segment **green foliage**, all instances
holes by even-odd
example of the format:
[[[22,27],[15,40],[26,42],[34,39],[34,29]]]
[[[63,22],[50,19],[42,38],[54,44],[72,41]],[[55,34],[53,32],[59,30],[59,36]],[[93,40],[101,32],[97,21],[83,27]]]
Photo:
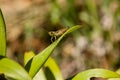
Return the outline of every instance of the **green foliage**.
[[[50,56],[55,48],[63,38],[63,37],[72,32],[80,28],[82,26],[77,25],[70,28],[61,36],[54,42],[44,50],[36,55],[32,52],[25,53],[24,58],[24,67],[19,64],[16,62],[8,58],[6,58],[6,36],[5,25],[3,17],[1,10],[0,11],[0,75],[3,74],[4,74],[6,79],[11,80],[63,80],[63,78],[57,64],[56,63]],[[52,5],[53,7],[51,15],[51,20],[53,24],[56,24],[60,22],[64,25],[67,26],[75,25],[76,21],[76,11],[74,7],[75,7],[72,3],[75,1],[73,0],[67,0],[69,6],[67,11],[61,14],[60,7],[56,2],[56,0],[52,0]],[[88,11],[81,12],[79,16],[80,19],[93,27],[93,34],[98,33],[101,35],[102,31],[100,21],[99,23],[99,19],[96,6],[94,0],[90,1],[91,0],[85,0],[86,6]],[[74,80],[89,80],[91,79],[89,78],[96,77],[106,78],[110,80],[120,80],[120,70],[119,68],[116,72],[104,69],[100,69],[96,68],[98,69],[92,69],[81,72],[76,75],[71,79]],[[106,10],[107,12],[107,7]],[[106,3],[107,5],[107,2]]]
[[[30,76],[32,77],[36,76],[35,75],[39,70],[48,58],[51,54],[54,49],[66,34],[68,34],[81,27],[77,25],[77,26],[72,27],[65,32],[62,36],[57,39],[59,40],[57,40],[49,46],[44,50],[37,55],[32,58],[26,65],[25,67],[27,71],[28,71]],[[39,63],[39,64],[38,65],[38,63]]]
[[[4,74],[8,80],[32,80],[30,76],[28,74],[26,70],[25,72],[25,69],[21,66],[19,66],[21,65],[16,62],[10,59],[6,58],[1,58],[0,61],[0,73]]]
[[[92,69],[88,70],[81,72],[75,76],[72,80],[90,80],[90,78],[95,77],[108,78],[106,79],[111,78],[119,78],[119,80],[120,80],[120,75],[115,72],[109,70],[103,69]]]
[[[6,54],[6,32],[5,27],[6,29],[4,19],[0,8],[0,54],[1,56],[5,56]]]
[[[3,20],[2,14],[0,14],[1,16],[1,25],[0,27],[2,36],[0,36],[0,40],[5,44],[0,45],[0,56],[5,56],[0,58],[0,74],[4,74],[5,75],[5,79],[6,78],[9,80],[29,80],[33,79],[34,80],[38,80],[38,78],[41,79],[39,76],[39,74],[43,74],[42,69],[41,71],[42,67],[47,60],[47,59],[49,60],[48,61],[45,65],[46,69],[48,67],[49,70],[52,71],[53,75],[55,76],[55,80],[63,80],[62,75],[61,77],[60,71],[56,64],[55,65],[54,59],[53,61],[50,57],[50,59],[48,59],[55,47],[57,46],[60,41],[61,41],[64,36],[70,33],[79,28],[81,27],[79,26],[78,25],[73,27],[69,29],[57,40],[53,43],[40,53],[38,55],[34,55],[34,53],[32,53],[32,52],[28,54],[26,53],[24,57],[25,68],[20,65],[16,62],[13,61],[13,60],[6,58],[5,58],[6,56],[5,55],[6,49],[5,45],[6,46],[5,32],[5,28]],[[49,65],[53,64],[55,69],[51,69],[53,68]],[[27,72],[28,70],[28,74]],[[45,80],[44,78],[43,80]]]
[[[57,64],[55,63],[54,59],[50,57],[46,62],[44,66],[46,68],[44,69],[49,69],[50,72],[51,71],[51,72],[52,73],[48,72],[48,70],[47,70],[45,71],[48,76],[47,79],[51,79],[50,77],[52,77],[49,75],[53,75],[54,79],[54,80],[64,80],[59,69]],[[52,65],[52,66],[51,67],[51,65]],[[52,79],[52,80],[53,80],[53,79]]]

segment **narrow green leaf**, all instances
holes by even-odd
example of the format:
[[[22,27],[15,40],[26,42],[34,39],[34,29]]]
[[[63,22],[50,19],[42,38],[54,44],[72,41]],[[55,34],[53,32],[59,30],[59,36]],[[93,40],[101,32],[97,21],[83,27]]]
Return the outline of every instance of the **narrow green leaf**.
[[[44,66],[45,68],[48,68],[51,72],[53,74],[53,77],[55,78],[54,80],[63,80],[63,78],[59,68],[58,68],[58,65],[56,63],[53,58],[50,57],[46,62]],[[48,79],[50,79],[49,76],[45,76],[48,77]],[[47,73],[48,75],[50,75],[50,73]],[[45,70],[47,72],[46,69]],[[51,76],[50,77],[51,77]],[[52,80],[52,79],[51,80]]]
[[[109,78],[111,79],[107,79],[110,80],[120,80],[120,78]],[[120,76],[120,69],[119,69],[115,72],[118,73]]]
[[[120,75],[115,72],[109,70],[103,69],[92,69],[88,70],[81,72],[75,76],[72,80],[90,80],[90,78],[95,77],[108,78],[120,78]]]
[[[6,54],[6,32],[4,19],[2,13],[1,8],[0,10],[0,56],[5,56]]]
[[[5,75],[6,76],[8,80],[31,80],[31,79],[27,72],[17,63],[7,58],[1,58],[0,61],[0,73]]]
[[[31,50],[30,52],[25,52],[24,57],[24,65],[26,65],[28,61],[34,57],[35,56],[35,52],[34,54]]]
[[[34,80],[47,80],[43,70],[42,67],[38,72],[33,79]]]
[[[44,50],[40,53],[37,55],[32,58],[34,59],[32,59],[27,63],[25,67],[26,69],[27,70],[28,70],[30,76],[33,78],[42,66],[48,58],[52,53],[52,52],[54,49],[66,34],[68,34],[74,31],[75,30],[76,30],[81,27],[78,25],[76,26],[74,26],[70,28],[60,37],[54,42]]]
[[[116,72],[116,73],[120,74],[120,67]]]
[[[38,72],[33,79],[34,80],[46,80],[46,78],[42,68],[38,71]],[[25,52],[24,57],[24,64],[25,66],[27,62],[35,56],[35,53],[31,51],[29,52]]]

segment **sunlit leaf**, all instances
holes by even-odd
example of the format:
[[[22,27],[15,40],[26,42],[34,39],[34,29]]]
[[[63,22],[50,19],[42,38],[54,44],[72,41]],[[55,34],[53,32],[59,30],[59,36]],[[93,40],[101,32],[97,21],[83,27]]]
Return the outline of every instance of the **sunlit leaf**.
[[[120,74],[120,67],[116,72],[116,73]]]
[[[31,50],[30,52],[25,52],[24,57],[24,64],[26,65],[28,61],[34,57],[35,56],[35,52],[34,54]]]
[[[38,72],[33,79],[34,80],[47,80],[47,79],[42,68],[38,71]]]
[[[40,69],[33,79],[34,80],[46,80],[45,73],[44,75],[43,69]],[[24,63],[26,66],[26,64],[29,60],[35,56],[35,53],[31,51],[29,52],[25,52],[24,57]]]
[[[120,78],[110,78],[112,79],[107,79],[110,80],[120,80]],[[118,73],[120,76],[120,69],[119,69],[115,72]]]
[[[103,69],[92,69],[88,70],[81,72],[75,76],[72,80],[90,80],[90,78],[95,77],[108,78],[119,78],[119,80],[120,80],[120,75],[115,72],[109,70]]]
[[[49,76],[45,76],[49,79],[54,80],[63,80],[62,74],[61,73],[59,69],[57,64],[56,63],[53,58],[50,57],[46,62],[44,66],[44,67],[49,69],[50,71],[49,73],[45,68],[45,72],[48,72],[46,74]],[[49,78],[52,77],[51,74],[53,75],[54,79]],[[50,72],[51,72],[51,73],[50,74]]]
[[[6,76],[8,80],[31,80],[31,79],[27,72],[17,63],[7,58],[1,58],[0,61],[0,73],[5,75]]]

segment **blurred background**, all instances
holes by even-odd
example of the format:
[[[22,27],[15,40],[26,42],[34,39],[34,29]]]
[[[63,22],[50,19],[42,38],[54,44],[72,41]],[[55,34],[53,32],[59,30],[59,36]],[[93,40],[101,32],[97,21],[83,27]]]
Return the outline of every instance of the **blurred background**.
[[[82,26],[80,29],[66,36],[54,51],[52,55],[51,55],[56,61],[60,68],[65,79],[70,77],[81,71],[93,68],[103,68],[113,70],[120,68],[120,1],[118,0],[0,0],[0,8],[2,9],[6,24],[7,40],[7,55],[8,57],[17,61],[22,65],[23,63],[23,57],[24,53],[28,51],[32,51],[36,53],[36,54],[40,52],[52,43],[51,38],[48,34],[48,32],[54,30],[58,30],[62,28],[71,27],[78,24]]]

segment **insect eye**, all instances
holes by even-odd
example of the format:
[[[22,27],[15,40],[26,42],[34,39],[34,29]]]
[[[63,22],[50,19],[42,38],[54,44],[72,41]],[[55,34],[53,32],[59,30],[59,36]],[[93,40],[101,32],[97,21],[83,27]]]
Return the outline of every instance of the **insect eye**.
[[[54,35],[54,32],[48,32],[49,35],[52,36]]]

